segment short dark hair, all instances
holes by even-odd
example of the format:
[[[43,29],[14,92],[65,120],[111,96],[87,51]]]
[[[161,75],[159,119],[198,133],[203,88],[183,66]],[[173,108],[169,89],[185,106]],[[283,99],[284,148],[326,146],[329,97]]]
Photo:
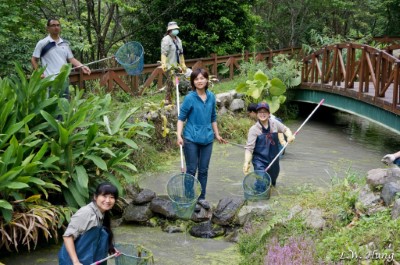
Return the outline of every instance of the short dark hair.
[[[49,18],[47,21],[47,26],[50,26],[50,22],[54,20],[55,21],[61,22],[58,20],[60,19],[54,18]]]
[[[110,194],[113,195],[116,200],[118,199],[118,194],[119,196],[118,190],[114,185],[108,182],[104,182],[100,184],[99,184],[96,189],[95,194],[97,196],[102,195],[106,195]]]
[[[191,86],[192,86],[192,90],[195,91],[196,89],[195,85],[194,84],[194,79],[198,77],[197,76],[201,74],[202,75],[208,80],[209,79],[209,75],[207,71],[206,70],[202,68],[198,68],[198,69],[192,71],[190,78]],[[206,91],[208,88],[208,81],[205,89]]]
[[[247,111],[250,112],[256,112],[257,106],[259,104],[255,103],[250,103],[247,108]]]

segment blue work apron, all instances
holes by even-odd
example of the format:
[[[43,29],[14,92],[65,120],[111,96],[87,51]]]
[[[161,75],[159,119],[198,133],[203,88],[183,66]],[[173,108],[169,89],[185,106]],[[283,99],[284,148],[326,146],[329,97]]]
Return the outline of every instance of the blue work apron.
[[[89,230],[80,236],[75,240],[75,247],[78,258],[80,262],[84,265],[89,265],[93,263],[102,259],[106,258],[108,254],[108,232],[102,227],[94,227]],[[58,254],[59,260],[59,265],[71,265],[73,264],[67,251],[64,244],[63,244]],[[107,260],[100,264],[104,265],[107,264]]]
[[[273,132],[271,133],[269,121],[268,122],[268,127],[267,129],[260,123],[262,127],[262,133],[257,137],[253,154],[252,163],[255,171],[261,170],[265,171],[265,169],[269,166],[270,162],[274,159],[279,152],[279,141],[277,132]],[[276,181],[280,171],[279,160],[278,158],[267,172],[270,175],[272,184],[274,186],[276,185]]]

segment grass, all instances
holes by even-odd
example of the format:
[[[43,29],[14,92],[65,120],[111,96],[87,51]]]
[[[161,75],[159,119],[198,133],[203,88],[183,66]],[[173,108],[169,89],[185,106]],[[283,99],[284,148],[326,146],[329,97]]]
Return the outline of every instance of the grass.
[[[265,220],[246,233],[242,235],[238,245],[239,250],[243,257],[240,265],[261,264],[271,264],[267,261],[275,260],[277,264],[359,264],[360,260],[356,258],[356,254],[369,264],[390,264],[394,260],[400,260],[400,253],[396,252],[400,246],[400,220],[391,220],[390,209],[385,209],[369,216],[356,207],[359,189],[365,185],[365,178],[356,177],[354,173],[348,172],[344,178],[333,180],[331,188],[327,191],[316,191],[300,192],[294,195],[280,196],[279,201],[279,206],[274,210],[273,217]],[[323,209],[323,216],[327,224],[324,230],[316,230],[306,226],[300,213],[290,220],[286,220],[290,209],[296,205],[305,209]],[[314,244],[315,250],[311,252],[305,245]],[[314,256],[313,260],[307,259],[305,254]]]

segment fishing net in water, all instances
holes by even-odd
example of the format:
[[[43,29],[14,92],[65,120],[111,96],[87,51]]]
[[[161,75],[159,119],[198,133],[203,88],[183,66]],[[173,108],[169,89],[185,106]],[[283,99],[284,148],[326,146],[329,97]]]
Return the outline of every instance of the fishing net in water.
[[[115,265],[141,265],[154,264],[153,256],[152,252],[148,250],[141,246],[135,246],[134,244],[124,243],[116,243],[115,248],[122,254],[115,258]]]
[[[243,183],[244,197],[248,200],[254,200],[269,199],[271,180],[271,179],[268,173],[264,171],[254,171],[245,176]]]
[[[144,65],[144,50],[142,45],[138,42],[130,42],[120,47],[115,55],[115,57],[119,64],[121,64],[129,75],[138,75],[142,72]]]
[[[201,186],[199,181],[193,176],[189,174],[182,173],[171,177],[167,184],[167,192],[170,199],[171,199],[174,210],[178,217],[185,219],[190,219],[192,215],[196,205],[198,199],[201,193]]]

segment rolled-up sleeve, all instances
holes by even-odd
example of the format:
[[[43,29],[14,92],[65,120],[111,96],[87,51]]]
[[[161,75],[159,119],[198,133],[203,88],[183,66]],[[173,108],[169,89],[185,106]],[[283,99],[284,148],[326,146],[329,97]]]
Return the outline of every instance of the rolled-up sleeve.
[[[87,207],[83,207],[74,214],[71,218],[71,220],[64,234],[63,235],[64,237],[73,236],[74,240],[76,239],[82,234],[86,231],[89,226],[90,223],[93,223],[93,215],[95,219],[95,215],[91,212],[93,211]]]
[[[249,131],[247,141],[245,147],[245,149],[253,153],[255,146],[258,134],[259,129],[255,126],[252,126]]]

